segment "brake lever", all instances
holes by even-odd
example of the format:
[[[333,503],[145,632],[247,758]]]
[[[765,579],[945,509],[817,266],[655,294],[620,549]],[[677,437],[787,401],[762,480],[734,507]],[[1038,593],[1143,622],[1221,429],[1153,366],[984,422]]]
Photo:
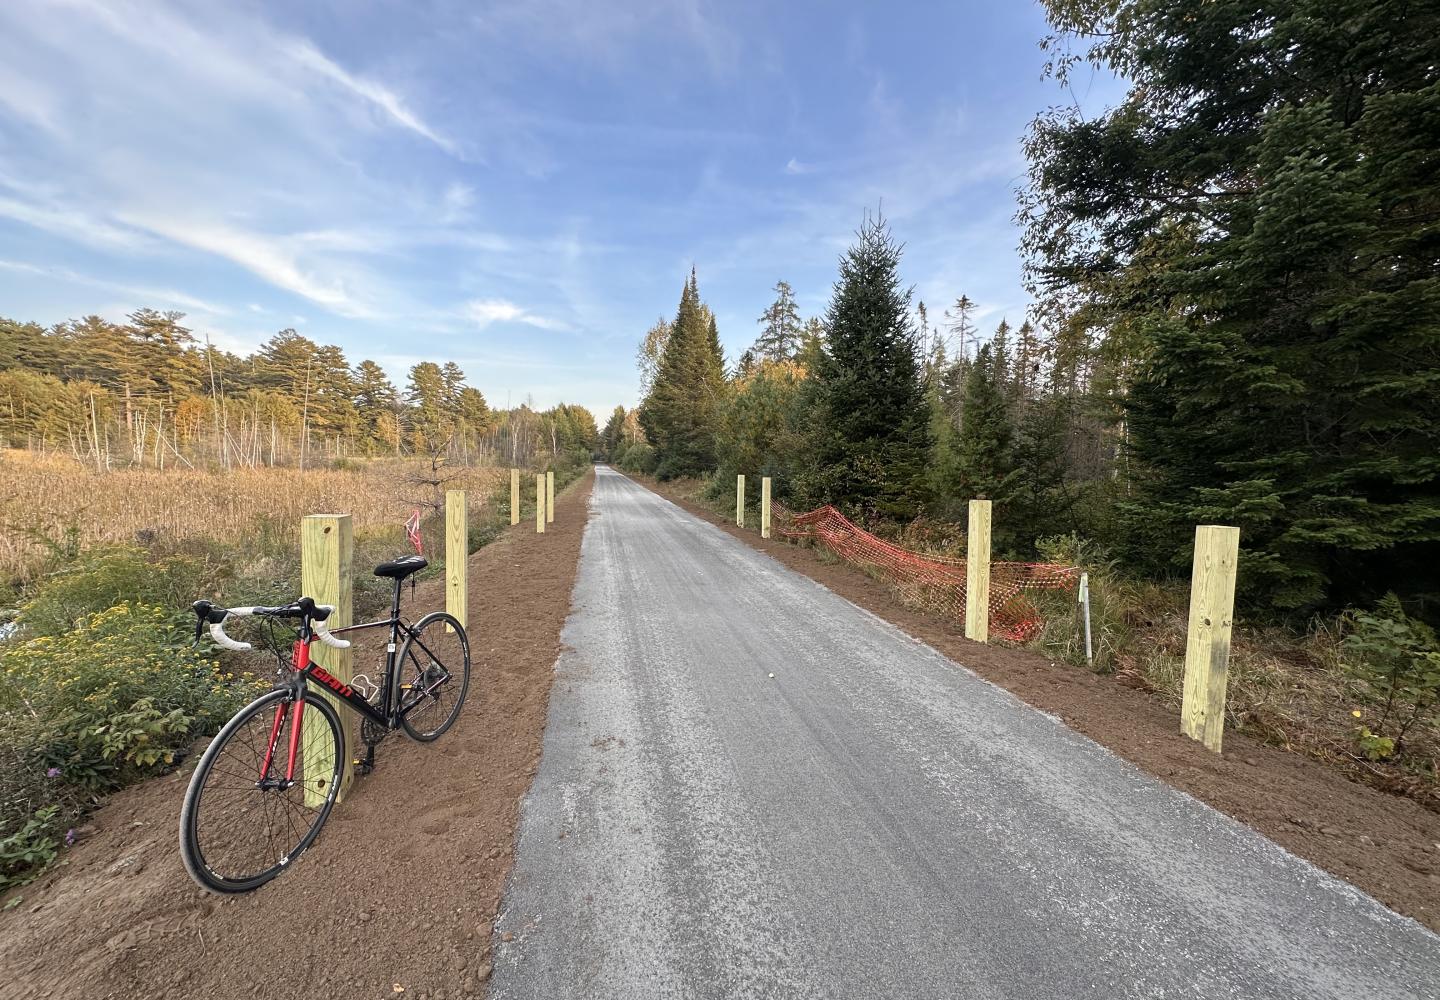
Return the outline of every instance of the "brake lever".
[[[201,600],[192,603],[192,610],[196,615],[196,619],[192,649],[198,645],[210,611],[214,607],[210,602]]]

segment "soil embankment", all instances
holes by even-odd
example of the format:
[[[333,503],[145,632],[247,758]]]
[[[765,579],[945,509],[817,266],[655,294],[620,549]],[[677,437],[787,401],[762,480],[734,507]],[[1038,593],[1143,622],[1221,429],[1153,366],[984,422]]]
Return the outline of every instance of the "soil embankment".
[[[491,929],[512,858],[519,803],[537,767],[554,666],[567,617],[594,473],[558,496],[555,520],[541,536],[525,521],[471,557],[469,603],[473,679],[464,713],[454,728],[434,744],[420,746],[394,733],[379,747],[375,772],[358,781],[349,799],[337,808],[319,839],[290,872],[253,894],[226,898],[207,894],[193,885],[180,864],[175,833],[189,768],[116,794],[93,815],[80,843],[65,855],[65,864],[22,891],[22,903],[0,916],[0,998],[107,998],[202,997],[215,1000],[261,996],[451,998],[480,996],[488,978]],[[415,615],[443,605],[443,580],[434,579],[405,594],[405,608]]]

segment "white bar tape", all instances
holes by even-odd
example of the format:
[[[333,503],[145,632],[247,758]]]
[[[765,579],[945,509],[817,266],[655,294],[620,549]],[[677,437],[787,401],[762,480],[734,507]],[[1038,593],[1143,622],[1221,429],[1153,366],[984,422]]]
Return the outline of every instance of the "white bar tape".
[[[345,649],[351,647],[351,641],[335,638],[328,630],[323,622],[313,621],[312,627],[316,637],[325,645],[338,649]]]
[[[238,652],[252,650],[252,644],[231,639],[223,630],[222,623],[217,622],[210,625],[209,630],[212,638],[215,643],[223,648]]]

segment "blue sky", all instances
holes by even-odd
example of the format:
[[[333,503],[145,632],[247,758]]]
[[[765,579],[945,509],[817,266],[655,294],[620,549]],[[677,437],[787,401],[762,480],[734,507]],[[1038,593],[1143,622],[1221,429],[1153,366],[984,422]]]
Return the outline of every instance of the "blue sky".
[[[1044,16],[1029,3],[705,2],[701,0],[460,2],[179,2],[175,0],[6,0],[0,7],[0,315],[49,323],[95,312],[117,320],[140,305],[185,310],[194,329],[230,349],[247,350],[284,326],[379,362],[398,377],[417,360],[457,361],[493,404],[580,402],[598,413],[637,401],[634,346],[655,317],[672,314],[692,263],[732,360],[752,340],[776,279],[789,280],[806,315],[823,311],[842,251],[867,210],[880,205],[907,249],[903,273],[935,315],[963,292],[980,304],[982,327],[1024,316],[1013,192],[1025,175],[1020,136],[1037,111],[1073,98],[1042,76]],[[1076,84],[1087,113],[1119,98],[1113,79]]]

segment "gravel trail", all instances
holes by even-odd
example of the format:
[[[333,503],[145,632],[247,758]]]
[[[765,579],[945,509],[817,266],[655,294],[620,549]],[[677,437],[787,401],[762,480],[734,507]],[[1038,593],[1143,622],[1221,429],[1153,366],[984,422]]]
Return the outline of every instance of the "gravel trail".
[[[496,926],[492,996],[499,998],[657,997],[1042,998],[1440,999],[1440,939],[1217,812],[1137,771],[1107,751],[888,625],[607,468],[598,473],[537,776],[523,805],[518,856]]]

